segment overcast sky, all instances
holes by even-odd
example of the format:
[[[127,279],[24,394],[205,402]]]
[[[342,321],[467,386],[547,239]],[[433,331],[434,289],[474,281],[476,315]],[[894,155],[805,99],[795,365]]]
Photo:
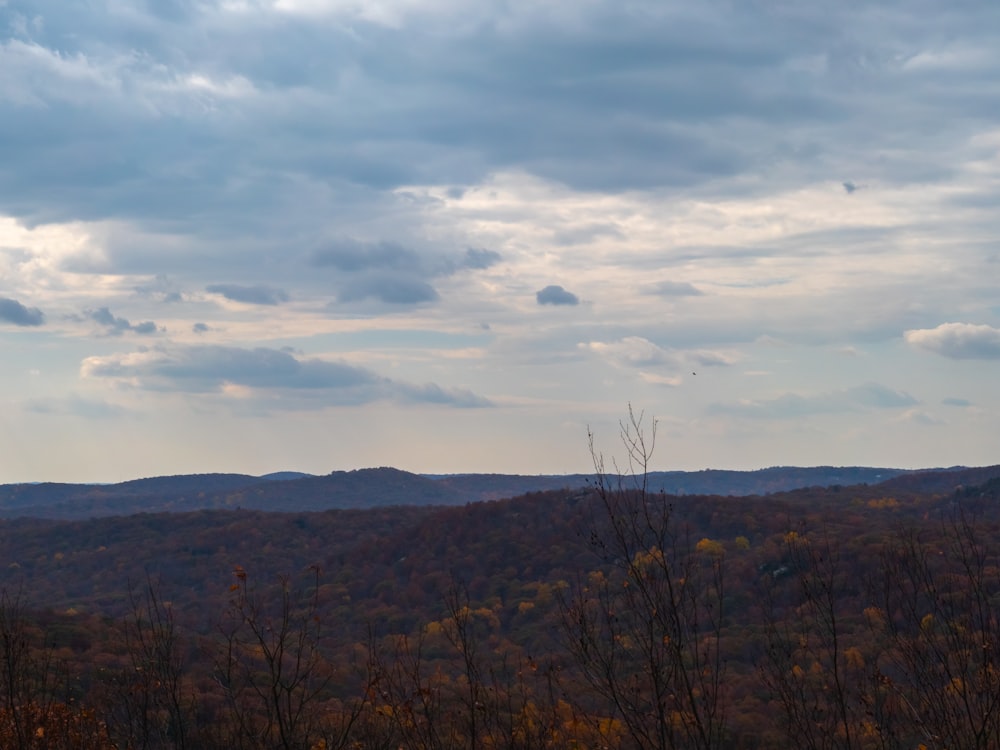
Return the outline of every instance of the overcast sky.
[[[803,0],[496,0],[0,0],[0,481],[115,481],[154,474],[333,470],[388,465],[419,472],[559,473],[588,470],[587,426],[610,456],[628,402],[660,420],[654,469],[757,468],[774,465],[946,466],[1000,463],[1000,5],[995,0],[838,2]]]

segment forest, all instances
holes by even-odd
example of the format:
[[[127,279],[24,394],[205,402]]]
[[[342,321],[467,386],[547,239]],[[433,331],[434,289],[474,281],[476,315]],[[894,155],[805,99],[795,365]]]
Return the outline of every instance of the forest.
[[[7,748],[449,749],[454,748],[997,748],[1000,737],[1000,466],[959,472],[906,473],[881,483],[807,488],[750,497],[666,494],[649,486],[653,436],[636,416],[623,424],[624,471],[597,456],[589,486],[451,506],[415,505],[286,513],[239,508],[119,515],[81,520],[15,519],[0,521],[0,746]]]

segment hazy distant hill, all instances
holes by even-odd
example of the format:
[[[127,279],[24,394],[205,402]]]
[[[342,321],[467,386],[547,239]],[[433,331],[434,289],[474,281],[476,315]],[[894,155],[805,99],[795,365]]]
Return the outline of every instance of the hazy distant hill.
[[[424,476],[385,467],[314,476],[295,472],[280,472],[260,477],[237,474],[203,474],[145,478],[109,485],[82,485],[53,483],[0,485],[0,517],[32,517],[58,519],[73,519],[158,512],[182,512],[205,509],[234,508],[292,512],[413,505],[454,505],[506,498],[533,492],[593,487],[593,475],[522,475],[476,474]],[[738,496],[763,495],[809,487],[847,486],[885,482],[888,492],[895,487],[913,491],[942,492],[982,483],[1000,473],[1000,467],[960,468],[916,472],[887,468],[847,467],[773,467],[755,471],[706,470],[693,472],[651,472],[648,477],[648,489],[674,495],[705,495]]]
[[[688,471],[664,471],[650,472],[648,476],[649,489],[675,495],[712,495],[735,496],[761,495],[813,486],[875,484],[908,472],[900,469],[857,467],[773,467],[752,471],[714,470]],[[539,475],[464,474],[437,476],[438,481],[454,489],[484,500],[507,498],[528,492],[593,486],[594,475],[579,474],[567,475]]]
[[[338,508],[367,508],[404,505],[454,505],[467,503],[470,497],[432,479],[392,468],[382,468],[340,471],[323,476],[309,476],[285,481],[260,483],[228,492],[224,495],[214,495],[212,507],[239,507],[252,509],[280,511],[314,511]]]
[[[14,484],[0,485],[0,507],[5,515],[12,515],[5,511],[21,508],[38,508],[89,499],[97,500],[107,498],[178,495],[190,492],[215,492],[234,489],[261,482],[262,478],[238,474],[196,474],[147,478],[106,485],[51,483]]]
[[[149,478],[112,485],[84,485],[50,484],[0,486],[0,517],[31,517],[57,519],[77,519],[139,513],[176,512],[223,508],[238,508],[290,512],[314,511],[338,508],[366,508],[406,505],[457,505],[475,499],[428,478],[391,468],[333,472],[326,476],[290,475],[297,478],[279,479],[282,475],[263,477],[228,474],[211,474]]]

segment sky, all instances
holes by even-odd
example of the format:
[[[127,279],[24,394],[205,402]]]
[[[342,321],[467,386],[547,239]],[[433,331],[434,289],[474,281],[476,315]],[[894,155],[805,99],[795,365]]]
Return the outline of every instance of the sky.
[[[1000,463],[1000,6],[993,0],[793,0],[91,0],[0,0],[0,481],[115,481],[161,474],[295,470],[317,473],[382,465],[418,472],[568,473],[591,470],[588,429],[600,454],[621,457],[617,424],[631,406],[658,430],[651,469],[752,469],[778,465],[970,466]]]

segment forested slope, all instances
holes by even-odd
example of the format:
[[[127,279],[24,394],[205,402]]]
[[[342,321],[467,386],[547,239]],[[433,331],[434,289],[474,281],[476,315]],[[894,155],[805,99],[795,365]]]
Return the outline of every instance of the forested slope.
[[[414,506],[307,513],[267,513],[244,508],[67,521],[24,519],[0,521],[1,631],[23,634],[0,644],[31,643],[31,670],[61,669],[71,682],[53,694],[51,673],[17,704],[36,706],[50,732],[88,720],[95,748],[145,739],[147,747],[177,747],[180,730],[191,747],[282,747],[275,739],[280,710],[257,690],[279,665],[300,670],[282,699],[302,702],[293,747],[428,747],[760,747],[915,747],[932,735],[949,747],[995,747],[1000,724],[989,702],[1000,690],[992,653],[1000,653],[1000,575],[998,469],[964,475],[923,473],[920,481],[805,489],[759,497],[642,495],[599,485],[450,507]],[[145,696],[146,728],[125,721],[117,711],[124,696]],[[169,658],[142,645],[160,643],[169,634]],[[135,681],[155,668],[165,672],[152,682]]]

